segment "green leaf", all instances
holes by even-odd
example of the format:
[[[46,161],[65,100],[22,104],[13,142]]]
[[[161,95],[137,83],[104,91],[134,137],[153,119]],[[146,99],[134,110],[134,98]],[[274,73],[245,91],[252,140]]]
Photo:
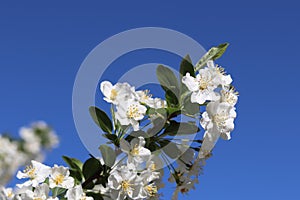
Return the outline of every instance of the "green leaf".
[[[172,90],[167,90],[165,94],[165,96],[167,103],[168,107],[178,107],[179,103],[178,96],[171,91]]]
[[[193,77],[195,77],[195,74],[194,67],[190,58],[188,54],[182,61],[180,65],[180,101],[180,105],[184,105],[184,101],[186,97],[186,93],[189,93],[189,91],[185,84],[182,83],[182,77],[186,75],[188,73]]]
[[[81,171],[73,169],[69,169],[70,173],[70,176],[74,178],[75,179],[77,183],[81,183],[82,179],[82,175]]]
[[[221,57],[224,53],[229,45],[229,43],[223,43],[216,47],[212,47],[198,62],[195,67],[196,71],[200,70],[203,66],[204,67],[209,60],[215,60]]]
[[[172,120],[171,122],[170,120],[170,125],[167,127],[166,128],[163,134],[166,135],[166,134],[169,135],[173,136],[178,135],[182,135],[193,134],[199,132],[200,130],[198,126],[196,126],[194,122],[179,122],[181,123]]]
[[[169,143],[162,148],[163,152],[171,158],[174,159],[178,158],[181,154],[181,152],[175,143],[171,142],[167,142]]]
[[[110,119],[106,114],[105,112],[98,108],[93,106],[92,105],[89,109],[89,111],[92,117],[95,122],[104,132],[108,133],[112,133],[113,127],[112,123]]]
[[[80,170],[82,169],[83,163],[79,160],[75,158],[71,158],[66,156],[62,156],[63,160],[69,165],[71,169],[75,169]]]
[[[157,76],[162,88],[165,90],[166,94],[166,100],[168,104],[169,108],[171,106],[178,106],[179,90],[178,80],[177,78],[171,69],[168,68],[163,66],[164,65],[159,65],[156,72]]]
[[[82,171],[84,176],[86,180],[94,177],[97,178],[98,174],[99,176],[100,174],[103,169],[103,168],[99,160],[95,158],[91,158],[87,160],[83,165]]]
[[[111,167],[114,165],[116,159],[116,155],[114,150],[110,147],[106,145],[101,145],[99,148],[101,152],[104,162],[106,166]]]
[[[191,59],[189,55],[187,55],[182,61],[180,65],[180,70],[181,78],[187,74],[185,73],[191,73],[189,74],[193,77],[195,77],[195,73],[193,64],[192,63]]]
[[[183,104],[182,102],[183,108],[183,114],[190,116],[193,115],[191,116],[198,114],[200,111],[200,107],[198,103],[192,103],[191,100],[191,94],[187,95],[183,100]]]

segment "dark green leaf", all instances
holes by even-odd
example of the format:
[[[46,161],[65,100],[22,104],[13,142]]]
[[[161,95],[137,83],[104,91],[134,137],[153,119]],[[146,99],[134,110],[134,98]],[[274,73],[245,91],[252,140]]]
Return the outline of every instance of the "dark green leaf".
[[[70,173],[70,176],[74,178],[78,184],[79,183],[82,181],[82,175],[81,171],[73,169],[69,169]]]
[[[165,96],[167,103],[168,107],[178,107],[179,102],[178,97],[177,95],[170,90],[166,90]]]
[[[170,125],[166,128],[163,134],[165,135],[167,134],[173,136],[178,135],[182,135],[193,134],[199,132],[200,130],[198,126],[196,126],[194,122],[182,122],[180,123],[172,120],[171,122],[170,120]]]
[[[116,158],[116,154],[114,150],[110,147],[106,145],[101,145],[99,148],[101,152],[104,162],[106,166],[111,167],[114,165]]]
[[[97,177],[101,172],[103,167],[102,166],[99,160],[95,158],[91,158],[87,160],[83,165],[82,171],[84,176],[86,180],[94,177],[97,178]]]
[[[108,116],[107,116],[105,112],[96,107],[92,106],[89,109],[89,111],[92,117],[95,122],[104,132],[108,133],[112,133],[112,129],[113,129],[112,123]]]
[[[194,67],[191,60],[189,55],[187,55],[182,61],[180,65],[180,70],[181,78],[187,74],[185,73],[191,73],[189,74],[193,77],[195,77],[195,74]]]

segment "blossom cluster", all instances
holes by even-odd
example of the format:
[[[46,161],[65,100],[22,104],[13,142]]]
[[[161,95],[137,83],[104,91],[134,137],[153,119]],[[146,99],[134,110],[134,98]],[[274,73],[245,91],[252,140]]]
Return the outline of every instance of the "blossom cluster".
[[[23,171],[19,171],[16,178],[28,180],[21,184],[17,184],[17,188],[14,192],[12,188],[0,188],[0,195],[1,199],[6,200],[59,200],[58,195],[65,192],[65,198],[73,200],[92,200],[92,197],[87,197],[83,191],[81,185],[75,185],[75,181],[70,175],[69,169],[63,166],[54,165],[52,168],[41,163],[33,160],[30,165],[26,167]]]
[[[231,138],[230,133],[234,128],[234,119],[236,118],[235,105],[238,99],[238,94],[232,85],[232,79],[230,75],[226,75],[223,68],[215,65],[212,60],[207,62],[207,67],[200,69],[196,77],[191,77],[189,73],[188,73],[183,77],[182,81],[192,93],[191,96],[191,102],[201,104],[207,103],[206,111],[202,115],[201,121],[201,125],[205,130],[204,136],[204,140],[201,147],[199,157],[204,157],[209,155],[220,135],[223,139],[228,140]]]
[[[0,185],[5,185],[12,177],[16,172],[18,168],[28,163],[32,160],[37,160],[42,161],[44,158],[43,150],[50,150],[58,145],[59,141],[56,134],[46,123],[42,121],[31,123],[30,127],[24,127],[20,128],[19,134],[21,139],[17,139],[9,138],[8,135],[0,135],[0,147],[6,147],[4,148],[0,148]]]
[[[151,156],[151,151],[144,147],[145,141],[143,137],[139,137],[132,140],[130,144],[124,140],[121,141],[121,149],[127,156],[127,162],[119,165],[113,169],[108,179],[109,192],[112,199],[116,199],[118,200],[128,198],[136,200],[139,200],[151,198],[158,198],[158,188],[161,176],[157,168],[158,163],[156,158]]]
[[[108,102],[113,104],[116,108],[115,118],[119,121],[121,125],[132,125],[134,131],[139,130],[139,121],[143,119],[145,115],[147,110],[147,106],[151,108],[157,109],[166,107],[167,105],[166,101],[159,98],[152,98],[152,95],[150,95],[148,90],[143,91],[141,90],[136,92],[135,88],[127,83],[118,83],[114,85],[108,81],[102,81],[100,88],[104,96],[104,100]]]
[[[41,200],[61,199],[76,200],[132,200],[159,199],[163,195],[159,190],[164,187],[163,178],[166,171],[169,175],[168,181],[177,185],[171,200],[177,200],[180,193],[187,194],[198,183],[207,159],[211,157],[213,149],[219,138],[227,140],[231,139],[231,133],[234,128],[234,121],[236,117],[236,104],[238,100],[238,94],[233,86],[231,75],[227,74],[224,69],[214,63],[224,52],[229,44],[223,44],[210,50],[194,66],[188,56],[183,59],[180,65],[179,76],[175,75],[173,71],[167,67],[159,65],[157,69],[157,77],[165,94],[165,99],[151,97],[149,90],[138,90],[127,82],[113,84],[107,80],[100,83],[100,90],[103,95],[103,99],[111,105],[110,115],[99,108],[91,106],[89,110],[94,122],[104,131],[103,135],[108,141],[108,145],[103,144],[98,147],[103,157],[99,158],[92,156],[83,163],[75,158],[63,157],[70,168],[56,165],[50,167],[33,160],[30,166],[18,172],[17,178],[27,180],[17,185],[17,189],[5,188],[0,189],[0,197],[6,200],[16,199]],[[32,146],[23,145],[24,152],[35,155],[40,144],[52,146],[54,143],[44,143],[42,139],[35,143],[30,130],[22,128],[21,135],[24,141],[32,141]]]

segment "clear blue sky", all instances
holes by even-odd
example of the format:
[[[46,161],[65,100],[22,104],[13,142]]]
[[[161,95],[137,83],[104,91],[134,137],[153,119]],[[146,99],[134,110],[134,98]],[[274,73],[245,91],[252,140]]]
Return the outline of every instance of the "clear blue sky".
[[[293,200],[300,199],[299,189],[300,183],[300,155],[299,109],[300,96],[298,92],[300,69],[298,61],[300,40],[299,14],[300,4],[296,0],[276,1],[201,1],[111,1],[105,4],[98,1],[52,1],[46,2],[28,0],[16,2],[0,2],[0,109],[1,113],[0,132],[9,131],[16,134],[19,127],[32,121],[42,119],[54,126],[61,139],[61,146],[48,155],[47,164],[62,163],[61,155],[67,155],[84,159],[88,158],[88,154],[78,138],[72,118],[72,90],[75,77],[80,65],[89,52],[102,41],[115,34],[128,29],[147,26],[156,26],[170,28],[185,33],[199,42],[206,48],[227,41],[232,44],[220,62],[232,75],[240,94],[236,127],[231,142],[220,141],[214,152],[214,157],[209,160],[196,191],[191,192],[185,199],[198,199],[213,200],[220,199],[241,200],[265,199],[280,200],[284,199]]]

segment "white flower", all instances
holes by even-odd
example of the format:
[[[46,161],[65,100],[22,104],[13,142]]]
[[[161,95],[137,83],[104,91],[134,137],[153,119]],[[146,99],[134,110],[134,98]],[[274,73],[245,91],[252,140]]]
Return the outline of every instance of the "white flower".
[[[29,180],[22,184],[19,184],[16,186],[20,187],[27,186],[31,186],[35,187],[39,184],[45,181],[45,179],[49,176],[51,169],[50,167],[38,162],[33,160],[31,163],[32,165],[26,167],[26,168],[23,172],[19,171],[17,174],[17,178],[21,179],[25,178],[29,178]]]
[[[159,98],[152,98],[152,95],[149,94],[149,90],[145,90],[143,91],[136,91],[136,93],[138,97],[139,102],[143,104],[145,104],[150,107],[153,108],[157,109],[161,108],[165,108],[167,105],[166,101]]]
[[[124,165],[112,171],[108,179],[108,186],[111,190],[110,194],[112,199],[119,200],[123,200],[127,197],[129,197],[133,199],[135,199],[139,197],[140,186],[136,184],[135,179],[137,178],[137,174],[135,170],[133,165]]]
[[[27,155],[22,152],[18,150],[18,143],[0,135],[0,147],[6,147],[4,148],[0,148],[0,185],[5,185],[11,178],[15,173],[19,167],[25,163],[28,158]]]
[[[203,113],[202,117],[201,122],[202,127],[209,133],[214,132],[218,132],[220,133],[222,138],[228,140],[230,139],[230,133],[234,128],[234,120],[236,117],[236,113],[232,106],[229,104],[225,102],[221,102],[221,104],[218,100],[217,102],[210,102],[207,106],[207,111]]]
[[[201,125],[206,131],[204,135],[203,143],[202,144],[199,154],[199,158],[205,158],[209,157],[212,149],[214,148],[215,144],[221,135],[222,139],[228,140],[231,138],[230,133],[234,128],[234,120],[236,117],[236,113],[234,108],[229,104],[225,102],[221,102],[217,101],[215,102],[210,102],[207,106],[207,111],[202,114]]]
[[[238,91],[237,93],[233,87],[228,88],[230,87],[226,87],[221,90],[221,102],[225,102],[231,105],[231,106],[235,106],[236,102],[237,104],[238,96]]]
[[[213,64],[215,63],[211,60],[207,62],[208,69],[212,71],[215,75],[214,80],[215,84],[222,86],[222,87],[229,86],[230,83],[231,85],[232,79],[230,75],[226,75],[223,68],[220,67],[216,65]]]
[[[224,71],[222,68],[215,66],[214,65],[212,61],[207,62],[208,67],[199,70],[199,74],[196,75],[196,78],[192,77],[188,72],[182,79],[182,81],[192,93],[191,98],[191,102],[196,103],[202,104],[206,101],[216,101],[220,99],[219,94],[215,91],[219,86],[224,87],[229,85],[232,81],[230,75],[225,75]]]
[[[31,126],[36,135],[41,138],[42,144],[44,148],[46,148],[50,149],[57,146],[59,142],[58,136],[57,135],[46,122],[42,121],[38,121],[33,123],[32,122]]]
[[[27,190],[25,194],[25,198],[22,199],[27,200],[48,200],[49,191],[49,186],[45,183],[42,184],[37,186],[34,190],[35,191],[29,190]]]
[[[131,124],[133,128],[135,131],[139,130],[139,121],[144,118],[144,116],[147,110],[147,108],[139,103],[138,101],[130,100],[121,102],[120,103],[117,107],[117,111],[115,114],[116,119],[122,124],[120,125],[127,125]]]
[[[206,101],[209,100],[213,101],[218,100],[219,96],[217,94],[214,90],[216,89],[218,85],[214,82],[215,75],[212,71],[207,68],[203,68],[205,69],[201,69],[199,74],[195,78],[193,77],[188,73],[182,78],[182,81],[192,93],[191,98],[191,102],[196,103],[202,104]]]
[[[37,153],[41,152],[41,139],[37,136],[32,128],[30,128],[22,127],[19,132],[20,135],[23,140],[25,141],[24,146],[25,150],[30,153],[35,154],[39,154]]]
[[[104,100],[110,103],[112,103],[116,105],[118,105],[120,102],[125,101],[134,97],[135,93],[135,91],[134,87],[132,87],[127,83],[117,83],[116,85],[112,85],[109,81],[103,81],[102,83],[101,81],[100,89],[104,96]]]
[[[73,188],[70,188],[66,193],[65,197],[70,200],[93,200],[93,197],[87,197],[85,193],[84,193],[82,188],[81,185],[78,185]]]
[[[138,165],[144,162],[148,161],[151,155],[151,151],[143,146],[145,146],[145,140],[143,137],[139,137],[133,139],[130,144],[125,140],[121,140],[120,144],[121,148],[122,151],[128,154],[128,163],[132,163],[137,166]]]
[[[2,200],[6,200],[6,199],[10,200],[13,199],[14,195],[12,188],[5,188],[0,186],[0,199]]]
[[[49,181],[49,185],[51,189],[52,188],[59,187],[68,189],[74,186],[74,179],[68,175],[70,175],[68,168],[61,166],[54,165],[54,166],[51,170]]]

